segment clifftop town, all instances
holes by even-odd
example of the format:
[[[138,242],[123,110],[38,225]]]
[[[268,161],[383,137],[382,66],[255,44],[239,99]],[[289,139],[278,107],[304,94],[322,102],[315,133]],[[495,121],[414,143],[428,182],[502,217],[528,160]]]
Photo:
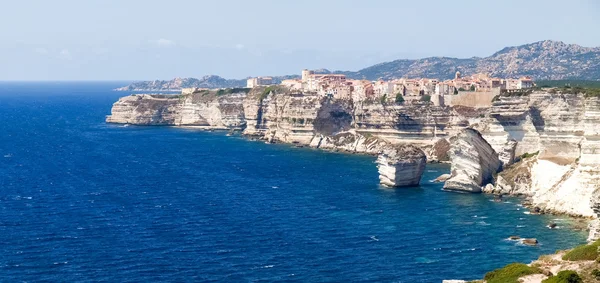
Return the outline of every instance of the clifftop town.
[[[574,44],[568,44],[558,41],[547,40],[514,47],[507,47],[485,58],[472,57],[463,59],[443,57],[432,57],[414,60],[404,59],[382,63],[356,71],[336,71],[332,73],[342,74],[349,79],[354,79],[375,81],[379,79],[390,80],[403,78],[407,79],[422,78],[435,78],[442,81],[452,79],[455,73],[459,72],[464,76],[483,73],[491,77],[514,78],[529,76],[539,80],[560,80],[565,79],[600,80],[600,47],[584,47]],[[189,78],[178,78],[168,81],[161,80],[137,82],[130,85],[116,89],[122,91],[178,91],[184,88],[215,88],[242,87],[246,86],[246,80],[225,79],[219,76],[211,75],[199,79]],[[277,84],[286,79],[298,79],[298,75],[272,76],[272,82]],[[324,69],[317,72],[324,74],[331,73]]]

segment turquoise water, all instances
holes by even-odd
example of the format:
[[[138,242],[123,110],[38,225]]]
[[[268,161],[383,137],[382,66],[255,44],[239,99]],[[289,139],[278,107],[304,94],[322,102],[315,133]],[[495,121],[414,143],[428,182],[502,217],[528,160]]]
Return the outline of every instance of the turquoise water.
[[[379,187],[377,171],[372,157],[332,153],[250,141],[244,137],[167,127],[127,127],[105,124],[104,119],[116,98],[125,94],[110,91],[117,83],[0,83],[0,186],[3,192],[0,196],[0,276],[1,281],[105,281],[131,282],[152,281],[254,282],[291,281],[329,282],[352,281],[403,282],[439,282],[445,278],[476,279],[493,269],[515,261],[529,262],[542,254],[570,247],[585,241],[585,232],[572,231],[563,217],[526,215],[517,198],[500,203],[493,202],[490,196],[442,192],[441,185],[427,182],[450,169],[444,165],[428,165],[420,187],[392,190]],[[539,238],[540,245],[532,248],[505,239],[511,235]],[[556,221],[563,229],[549,230],[544,226]]]

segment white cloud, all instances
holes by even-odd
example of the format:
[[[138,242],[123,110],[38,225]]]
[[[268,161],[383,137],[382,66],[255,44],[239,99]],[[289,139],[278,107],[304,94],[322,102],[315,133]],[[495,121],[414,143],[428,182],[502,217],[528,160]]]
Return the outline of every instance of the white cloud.
[[[171,47],[176,45],[177,44],[173,41],[168,39],[160,38],[162,39],[155,40],[154,43],[159,46],[162,47]]]
[[[48,54],[48,50],[44,48],[35,48],[34,51],[35,53],[42,54]]]
[[[242,44],[239,44],[235,45],[235,48],[239,50],[241,50],[245,48],[246,47]]]
[[[62,49],[59,54],[59,57],[62,59],[69,60],[73,59],[72,58],[71,52],[67,49]]]

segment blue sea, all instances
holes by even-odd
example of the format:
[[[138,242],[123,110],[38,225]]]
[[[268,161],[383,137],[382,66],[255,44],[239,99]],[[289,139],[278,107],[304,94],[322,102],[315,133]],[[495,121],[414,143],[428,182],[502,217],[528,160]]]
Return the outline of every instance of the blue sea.
[[[428,181],[450,171],[448,165],[429,165],[419,188],[386,189],[378,185],[378,176],[373,157],[332,153],[283,145],[271,145],[220,132],[206,132],[181,128],[110,125],[104,121],[114,101],[127,93],[110,91],[127,83],[100,83],[78,82],[37,83],[3,82],[0,89],[0,282],[37,281],[71,282],[90,281],[123,282],[349,282],[439,282],[443,279],[478,279],[488,271],[516,261],[528,262],[542,255],[585,242],[586,232],[570,229],[570,220],[565,217],[529,215],[516,198],[506,198],[500,204],[487,195],[443,192],[440,185]],[[506,239],[512,235],[537,238],[541,245],[530,247]],[[557,222],[561,229],[551,230],[545,227],[550,222]]]

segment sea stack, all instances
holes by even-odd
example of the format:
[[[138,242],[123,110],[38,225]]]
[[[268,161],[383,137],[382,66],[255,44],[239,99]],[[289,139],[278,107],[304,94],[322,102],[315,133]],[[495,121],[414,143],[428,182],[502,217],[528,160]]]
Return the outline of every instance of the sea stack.
[[[481,135],[478,131],[468,128],[463,130],[456,136],[450,139],[451,147],[449,151],[449,155],[451,160],[451,176],[445,183],[443,189],[450,190],[477,193],[482,191],[481,187],[492,181],[493,176],[501,167],[502,163],[499,159],[498,155],[490,145]]]
[[[404,145],[389,145],[379,154],[377,160],[380,183],[385,186],[392,187],[396,187],[417,186],[419,183],[425,168],[426,162],[426,155],[421,149],[415,146],[402,144]]]

